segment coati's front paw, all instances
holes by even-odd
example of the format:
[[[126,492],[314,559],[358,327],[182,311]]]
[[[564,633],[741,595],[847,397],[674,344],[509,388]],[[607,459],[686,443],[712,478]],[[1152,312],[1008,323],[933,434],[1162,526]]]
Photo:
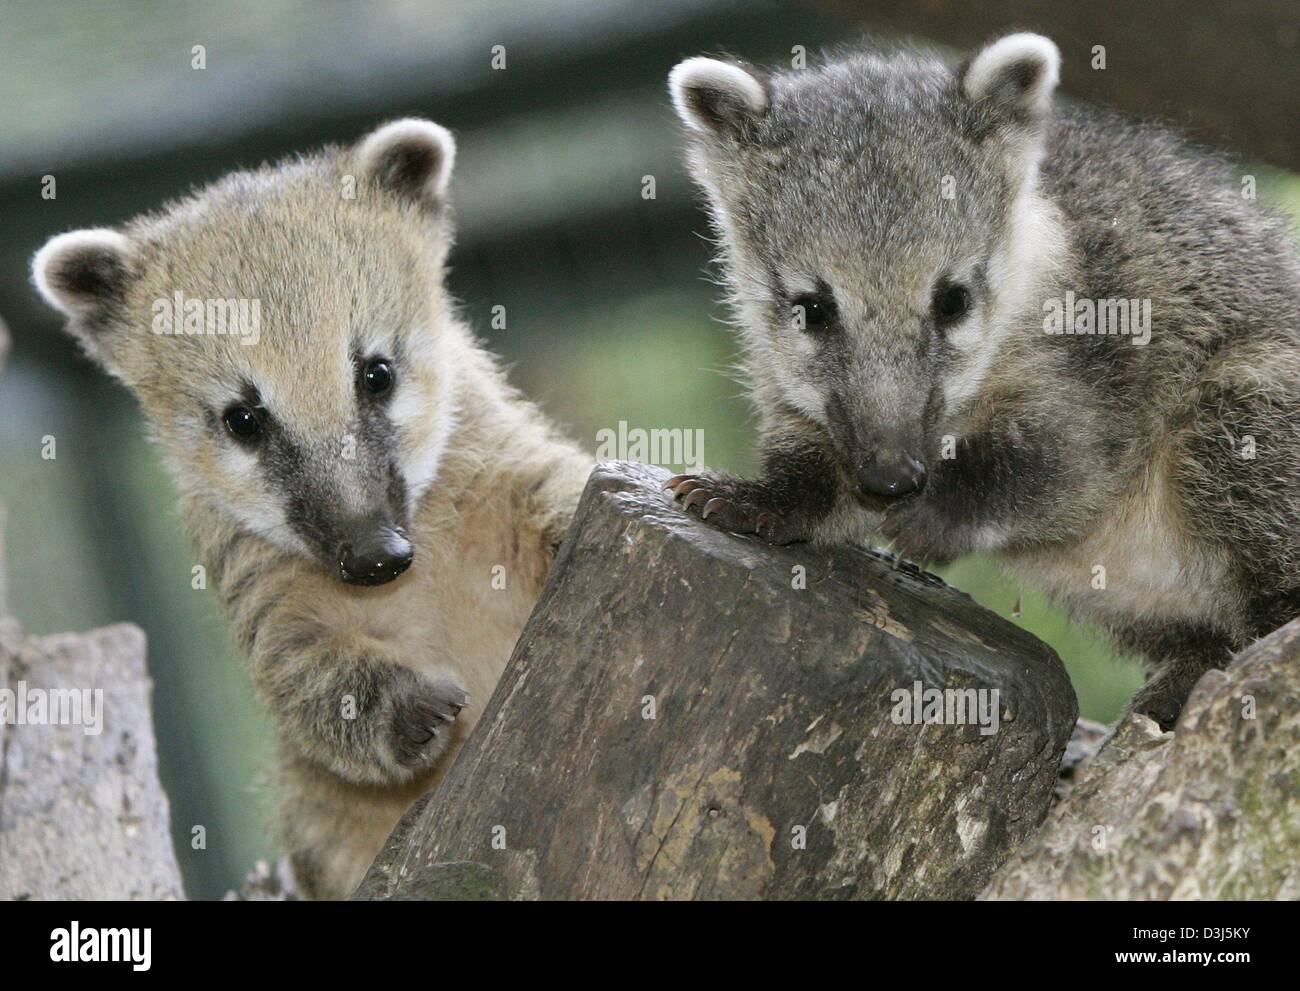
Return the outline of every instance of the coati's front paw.
[[[1195,685],[1203,671],[1171,667],[1154,673],[1144,686],[1134,695],[1128,706],[1127,714],[1142,714],[1154,720],[1164,732],[1172,731]]]
[[[446,748],[452,724],[461,711],[468,703],[467,693],[450,678],[429,679],[409,670],[409,676],[394,694],[391,708],[389,749],[393,762],[404,771],[418,773],[431,767]]]
[[[929,503],[921,498],[913,498],[889,507],[877,531],[888,539],[899,556],[923,565],[945,565],[969,550],[970,541],[963,528],[953,526]]]
[[[672,477],[664,484],[664,490],[687,511],[696,506],[702,519],[728,532],[739,534],[754,534],[773,544],[786,544],[809,538],[807,531],[794,520],[764,506],[758,483],[710,474],[680,474]]]

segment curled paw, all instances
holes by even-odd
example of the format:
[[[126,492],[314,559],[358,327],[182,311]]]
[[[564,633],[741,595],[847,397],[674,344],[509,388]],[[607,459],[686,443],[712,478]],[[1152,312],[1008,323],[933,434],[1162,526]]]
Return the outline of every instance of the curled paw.
[[[1178,719],[1200,675],[1200,670],[1184,671],[1176,667],[1155,673],[1130,701],[1128,712],[1147,716],[1155,721],[1163,732],[1174,731]]]
[[[400,766],[417,770],[428,766],[440,755],[446,744],[451,725],[469,701],[465,690],[450,678],[429,679],[411,672],[411,682],[396,697],[393,705],[391,730],[393,755]]]
[[[952,526],[926,503],[917,498],[889,508],[877,531],[888,540],[898,557],[916,562],[923,567],[948,564],[969,549],[969,542],[961,528]]]

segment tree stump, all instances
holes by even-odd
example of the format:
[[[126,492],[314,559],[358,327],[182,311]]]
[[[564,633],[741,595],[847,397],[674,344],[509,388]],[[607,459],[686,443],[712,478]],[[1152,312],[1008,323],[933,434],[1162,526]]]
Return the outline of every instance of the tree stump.
[[[182,899],[181,875],[170,837],[168,801],[159,781],[150,699],[152,684],[146,672],[144,633],[136,626],[120,624],[85,633],[28,638],[0,601],[0,820],[0,900],[61,900]]]
[[[984,896],[991,899],[1187,899],[1292,900],[1300,898],[1300,689],[1300,620],[1296,620],[1239,653],[1225,671],[1210,671],[1199,681],[1172,733],[1162,733],[1153,721],[1140,715],[1128,718],[1097,755],[1083,764],[1076,782],[1042,829],[998,873]]]
[[[81,635],[68,634],[17,641],[15,622],[0,618],[0,686],[31,702],[34,693],[102,691],[102,731],[88,734],[86,724],[0,725],[3,756],[0,768],[0,899],[159,899],[184,897],[170,834],[168,801],[158,780],[156,752],[149,702],[151,683],[145,671],[143,633],[134,626],[120,624]]]
[[[406,815],[356,894],[363,899],[528,898],[559,899],[972,898],[1045,815],[1078,708],[1066,673],[1052,649],[935,578],[863,548],[771,547],[754,538],[729,536],[680,511],[660,490],[666,471],[614,462],[595,469],[548,582],[485,713],[444,783]],[[917,689],[958,690],[943,723],[912,723]],[[986,700],[987,733],[954,703]]]

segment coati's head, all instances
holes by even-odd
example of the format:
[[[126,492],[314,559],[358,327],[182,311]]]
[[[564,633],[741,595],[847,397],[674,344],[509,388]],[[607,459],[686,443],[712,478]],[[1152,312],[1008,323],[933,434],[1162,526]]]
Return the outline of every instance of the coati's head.
[[[1044,37],[1022,34],[1002,38],[954,69],[935,57],[912,53],[855,55],[820,67],[767,76],[741,64],[705,58],[686,59],[670,75],[670,95],[688,133],[691,170],[707,194],[745,351],[745,364],[761,409],[791,409],[825,428],[860,496],[871,504],[919,490],[940,447],[941,424],[974,396],[1015,312],[1023,308],[1036,265],[1049,263],[1060,231],[1034,187],[1060,61],[1056,47]]]
[[[415,503],[433,480],[455,415],[450,360],[455,317],[442,284],[452,234],[447,195],[455,148],[450,132],[428,121],[408,119],[378,129],[356,145],[232,175],[155,214],[139,218],[118,230],[81,230],[53,237],[35,256],[32,274],[42,297],[68,317],[68,328],[89,355],[135,392],[180,484],[193,503],[319,562],[352,584],[380,584],[399,576],[413,560],[405,530]]]

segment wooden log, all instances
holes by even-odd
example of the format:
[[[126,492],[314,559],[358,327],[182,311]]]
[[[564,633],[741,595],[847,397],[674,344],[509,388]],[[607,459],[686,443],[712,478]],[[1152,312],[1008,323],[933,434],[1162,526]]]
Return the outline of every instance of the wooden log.
[[[595,469],[548,582],[483,717],[442,786],[407,814],[357,892],[357,898],[733,899],[971,898],[1045,815],[1078,709],[1068,678],[1051,648],[936,579],[861,548],[776,547],[719,532],[670,504],[660,490],[665,471],[615,462]],[[898,702],[920,687],[985,691],[999,722],[987,735],[976,724],[908,725]]]
[[[1175,899],[1294,900],[1300,897],[1300,699],[1300,620],[1296,620],[1239,653],[1225,671],[1211,670],[1199,681],[1172,733],[1163,733],[1148,717],[1130,717],[1095,756],[1082,765],[1069,792],[1041,830],[998,873],[983,897],[991,899]]]

